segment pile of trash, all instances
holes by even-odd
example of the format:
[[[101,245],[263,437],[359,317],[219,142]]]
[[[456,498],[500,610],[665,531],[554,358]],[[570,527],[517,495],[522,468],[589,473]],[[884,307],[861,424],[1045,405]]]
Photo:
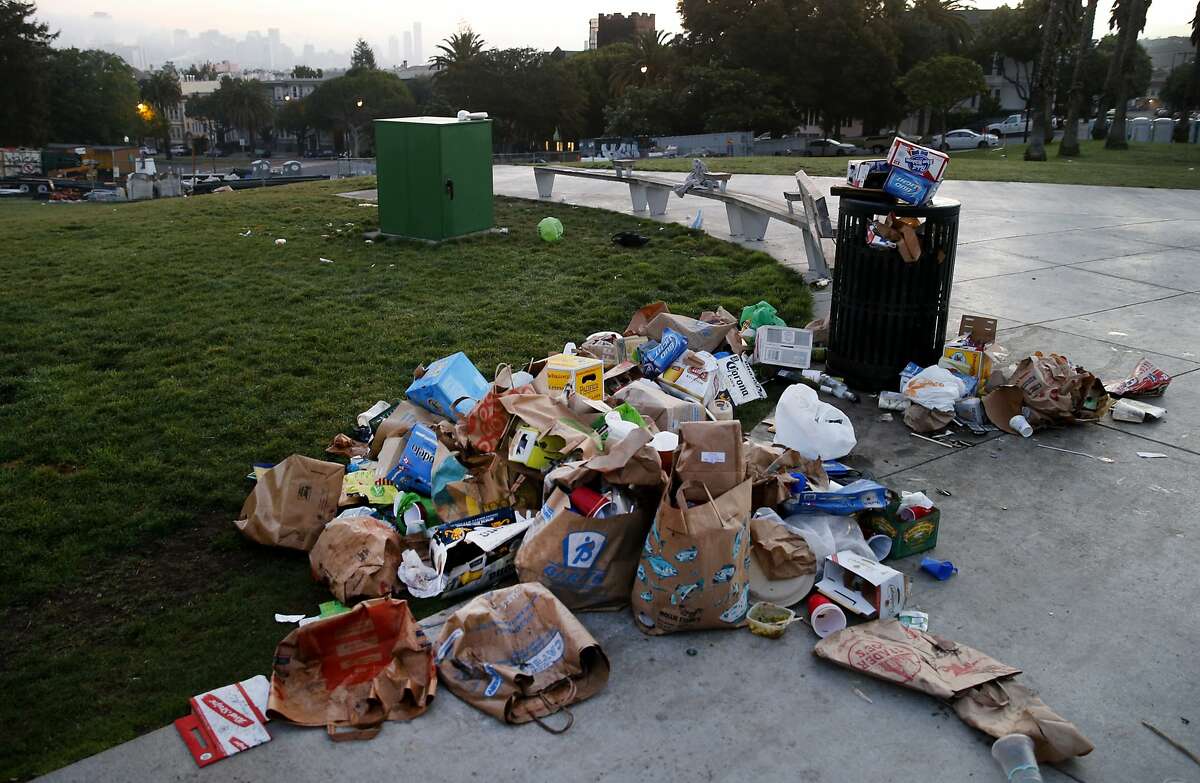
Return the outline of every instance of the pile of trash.
[[[777,639],[796,621],[805,620],[817,635],[816,656],[947,701],[965,722],[994,737],[1027,734],[1038,760],[1054,761],[1091,752],[1091,742],[1016,679],[1020,671],[930,631],[931,617],[911,608],[911,578],[884,562],[929,552],[937,544],[942,511],[924,490],[887,486],[843,461],[858,443],[851,419],[823,396],[857,403],[858,396],[837,379],[811,368],[825,324],[789,327],[767,301],[745,307],[738,317],[721,308],[691,318],[654,301],[637,311],[622,331],[599,332],[518,368],[501,365],[489,381],[461,351],[416,368],[402,401],[378,401],[328,444],[331,461],[293,455],[276,465],[259,465],[236,527],[257,543],[307,551],[313,578],[327,585],[335,598],[312,616],[277,615],[299,625],[278,644],[270,682],[260,676],[195,698],[179,729],[201,765],[270,739],[263,725],[272,717],[326,728],[335,739],[373,737],[386,720],[412,720],[429,709],[440,683],[466,702],[505,723],[535,722],[554,733],[567,730],[571,706],[602,690],[610,676],[609,658],[572,612],[629,606],[631,626],[650,636],[705,629],[739,629]],[[1016,431],[1097,418],[1109,410],[1110,398],[1096,379],[1058,356],[1032,356],[1001,373],[993,320],[969,317],[937,366],[907,368],[897,391],[879,394],[879,407],[903,412],[908,425],[927,433],[957,421],[970,429]],[[471,596],[430,639],[420,630],[404,598]],[[736,408],[768,397],[761,380],[785,382],[773,419],[748,435],[734,414]],[[954,578],[955,564],[922,555],[921,568],[938,580]],[[213,717],[230,710],[246,718],[236,733],[216,731]],[[1148,369],[1129,388],[1155,382]]]

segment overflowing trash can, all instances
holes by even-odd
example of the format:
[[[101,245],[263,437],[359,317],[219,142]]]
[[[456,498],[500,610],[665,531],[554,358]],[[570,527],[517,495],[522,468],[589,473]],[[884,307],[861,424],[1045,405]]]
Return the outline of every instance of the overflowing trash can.
[[[835,272],[831,308],[826,372],[844,377],[851,386],[868,391],[894,389],[901,370],[911,361],[923,366],[935,364],[942,354],[952,285],[960,203],[938,197],[925,206],[890,205],[873,200],[844,197],[840,199]],[[883,234],[895,230],[897,241],[888,240]]]

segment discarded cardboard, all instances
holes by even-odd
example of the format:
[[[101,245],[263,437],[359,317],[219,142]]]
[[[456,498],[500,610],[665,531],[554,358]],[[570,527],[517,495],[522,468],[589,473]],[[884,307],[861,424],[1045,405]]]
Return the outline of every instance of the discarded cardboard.
[[[908,597],[909,585],[907,577],[902,573],[849,550],[843,550],[826,558],[822,579],[816,585],[816,589],[831,600],[854,613],[868,618],[891,619],[903,609]]]
[[[335,516],[345,470],[341,465],[292,454],[282,462],[264,472],[247,498],[235,524],[244,535],[258,543],[307,551],[312,548],[325,525]]]
[[[242,751],[269,742],[271,738],[265,726],[270,684],[265,676],[257,676],[197,695],[189,700],[191,713],[174,721],[174,725],[199,767],[204,767]]]

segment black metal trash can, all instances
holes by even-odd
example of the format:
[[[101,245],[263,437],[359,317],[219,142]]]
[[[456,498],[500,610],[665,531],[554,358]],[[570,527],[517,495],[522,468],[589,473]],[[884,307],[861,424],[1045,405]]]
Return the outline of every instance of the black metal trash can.
[[[900,370],[910,361],[925,366],[935,364],[942,354],[953,275],[960,204],[955,200],[935,198],[927,207],[890,206],[879,202],[844,197],[839,200],[839,217],[826,368],[831,375],[844,377],[851,387],[866,391],[897,390]],[[890,212],[900,217],[924,217],[921,258],[915,263],[905,263],[897,250],[873,249],[867,245],[866,230],[876,216]]]

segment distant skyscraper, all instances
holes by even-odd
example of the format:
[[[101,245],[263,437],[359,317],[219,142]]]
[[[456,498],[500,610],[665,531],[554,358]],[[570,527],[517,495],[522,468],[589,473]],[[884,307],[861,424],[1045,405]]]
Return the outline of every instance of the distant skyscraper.
[[[273,69],[279,67],[280,39],[279,28],[268,28],[268,67]]]
[[[185,51],[189,44],[189,32],[185,29],[174,29],[172,35],[172,44],[177,53],[181,53]]]
[[[396,65],[400,63],[400,46],[398,37],[393,34],[388,38],[388,58],[391,65]]]
[[[412,26],[413,50],[413,64],[419,65],[424,63],[423,53],[422,28],[420,22],[414,22]]]
[[[415,64],[413,49],[413,37],[411,31],[403,31],[403,59],[410,64]]]

